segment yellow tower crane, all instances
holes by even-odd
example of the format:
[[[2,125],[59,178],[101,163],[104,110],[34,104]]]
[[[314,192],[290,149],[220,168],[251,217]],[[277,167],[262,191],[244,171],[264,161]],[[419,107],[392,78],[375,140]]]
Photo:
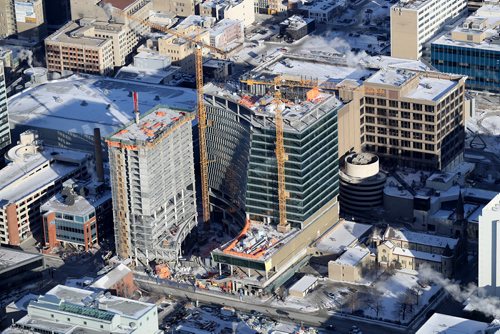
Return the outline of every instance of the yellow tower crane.
[[[126,13],[122,12],[121,15],[132,21],[137,23],[165,33],[170,34],[194,44],[194,48],[197,101],[198,124],[199,134],[200,158],[201,169],[200,167],[203,216],[203,221],[208,224],[210,220],[209,186],[208,183],[208,163],[209,163],[207,150],[206,139],[207,118],[206,111],[204,104],[203,77],[203,49],[207,49],[223,57],[227,56],[227,52],[212,46],[202,41],[200,32],[193,37],[172,29],[148,21],[144,21]]]
[[[271,80],[242,79],[240,82],[250,86],[255,85],[263,85],[273,87],[274,92],[275,114],[276,144],[275,155],[276,153],[278,180],[279,219],[278,230],[284,232],[285,232],[289,229],[289,225],[287,221],[286,208],[286,201],[289,196],[288,192],[286,191],[285,176],[285,163],[288,159],[284,146],[284,126],[281,105],[283,102],[280,86],[288,87],[309,88],[314,90],[318,90],[318,82],[315,80],[301,79],[296,81],[294,80],[287,80],[280,76],[278,76]]]

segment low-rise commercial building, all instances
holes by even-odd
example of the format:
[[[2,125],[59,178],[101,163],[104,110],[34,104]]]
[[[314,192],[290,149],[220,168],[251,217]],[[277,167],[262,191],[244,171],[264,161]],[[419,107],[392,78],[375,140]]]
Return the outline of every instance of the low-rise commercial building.
[[[315,30],[315,20],[312,18],[306,18],[296,15],[294,15],[281,22],[279,26],[280,28],[280,34],[286,37],[295,41],[300,39],[311,33],[311,32]]]
[[[230,19],[223,19],[215,24],[210,30],[210,45],[220,50],[229,51],[234,49],[241,45],[244,41],[244,26],[242,21]]]
[[[363,280],[364,271],[369,270],[370,265],[375,262],[375,257],[370,254],[370,250],[362,246],[354,246],[356,247],[349,248],[338,258],[334,261],[330,261],[328,264],[328,276],[331,280],[350,283],[357,283]]]
[[[109,190],[105,188],[104,184],[92,180],[88,182],[79,184],[72,180],[68,180],[63,185],[62,191],[51,198],[40,207],[43,215],[43,233],[47,252],[58,246],[64,246],[68,244],[85,251],[91,250],[93,246],[98,244],[98,239],[99,233],[105,234],[106,230],[105,224],[111,224],[112,217],[111,198],[111,194]],[[110,232],[112,228],[108,227],[106,232]]]
[[[82,152],[47,147],[43,147],[36,132],[30,131],[21,134],[19,144],[10,149],[7,153],[6,158],[10,163],[0,171],[0,244],[19,245],[33,234],[40,232],[42,225],[40,206],[48,199],[61,189],[63,182],[73,177],[79,177],[86,171],[90,155]]]
[[[114,333],[118,332],[126,334],[158,334],[162,332],[158,327],[158,313],[156,305],[114,296],[110,294],[98,293],[93,291],[70,287],[62,285],[58,285],[45,294],[30,302],[27,308],[28,314],[6,330],[6,334],[12,334],[24,331],[30,333],[43,333],[56,332],[62,334],[66,334],[82,332],[89,333]]]
[[[289,295],[293,297],[302,298],[304,297],[312,290],[318,285],[318,278],[310,275],[306,275],[301,278],[294,284],[290,287],[289,291]]]
[[[450,32],[432,42],[431,47],[431,56],[432,64],[440,71],[447,73],[453,73],[467,76],[466,86],[471,89],[495,91],[500,91],[500,36],[499,32],[500,22],[500,4],[485,4],[472,15]]]
[[[44,257],[40,254],[34,254],[5,247],[0,246],[0,280],[2,283],[2,287],[3,291],[8,291],[28,282],[38,280],[42,277],[42,273],[45,268]]]

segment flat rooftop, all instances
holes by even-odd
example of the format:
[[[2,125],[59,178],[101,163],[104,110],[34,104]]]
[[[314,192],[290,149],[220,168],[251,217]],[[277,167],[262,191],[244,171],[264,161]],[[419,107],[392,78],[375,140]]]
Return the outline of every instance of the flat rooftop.
[[[454,249],[458,242],[458,239],[449,238],[425,233],[414,232],[403,228],[401,229],[396,229],[389,226],[384,234],[384,240],[397,240],[402,241],[435,247],[443,248],[447,245],[452,249]]]
[[[148,142],[152,142],[165,132],[171,129],[173,125],[188,118],[193,118],[192,110],[189,111],[185,109],[173,109],[163,106],[157,106],[145,114],[141,114],[138,124],[134,120],[108,138],[109,141],[137,144],[142,144]]]
[[[43,255],[39,254],[28,253],[23,251],[14,250],[9,248],[3,247],[0,246],[0,273],[9,270],[9,268],[16,267],[23,264],[25,262],[29,262],[41,259],[43,259]]]
[[[26,90],[13,96],[9,100],[9,121],[12,129],[19,125],[75,133],[89,136],[93,136],[93,129],[96,127],[100,128],[102,137],[109,136],[127,124],[134,118],[132,92],[137,90],[139,97],[139,107],[141,111],[149,110],[159,104],[166,105],[173,108],[177,107],[194,110],[196,105],[196,96],[194,90],[190,89],[151,84],[87,75],[74,75],[65,79],[52,81]]]
[[[48,211],[65,213],[79,215],[83,215],[87,214],[107,201],[111,199],[111,192],[106,190],[103,194],[95,195],[89,194],[84,197],[77,194],[74,198],[74,203],[70,205],[66,204],[64,199],[61,193],[56,194],[41,206],[41,211]]]
[[[361,246],[357,246],[350,248],[338,258],[335,261],[335,263],[343,265],[351,266],[355,266],[361,262],[363,258],[364,258],[370,254],[370,252],[367,248],[359,247]]]
[[[386,69],[380,70],[367,79],[365,83],[371,83],[376,84],[393,86],[397,87],[401,87],[409,81],[416,76],[416,73],[410,71],[398,69],[394,69]]]
[[[85,36],[84,33],[89,29],[91,29],[91,26],[81,26],[75,22],[69,22],[47,38],[48,41],[64,43],[75,44],[81,47],[85,46],[90,47],[101,47],[106,43],[110,41],[110,39],[91,36]]]
[[[99,309],[108,312],[124,316],[135,319],[139,319],[144,314],[154,307],[156,305],[110,295],[106,296],[100,295],[96,297],[99,302]],[[48,291],[44,297],[53,296],[60,300],[64,300],[65,303],[68,303],[86,307],[83,301],[86,297],[92,298],[97,295],[93,291],[70,287],[62,285],[58,285],[49,291]]]
[[[438,101],[441,97],[445,95],[451,90],[459,84],[455,81],[444,79],[431,78],[421,77],[418,87],[417,87],[403,97],[415,99],[431,101]]]
[[[291,286],[289,290],[297,291],[302,293],[306,291],[319,280],[316,276],[306,275],[301,278],[301,279]]]
[[[49,185],[62,177],[66,176],[80,168],[76,163],[64,163],[65,160],[79,163],[89,157],[89,154],[82,152],[49,147],[44,147],[43,151],[33,154],[27,155],[22,158],[10,163],[0,170],[0,207],[10,203],[14,203],[19,200],[45,186]],[[15,146],[6,154],[8,155],[19,146]],[[40,167],[45,167],[37,171]]]
[[[319,240],[316,245],[317,250],[325,254],[339,254],[345,251],[350,246],[357,242],[360,238],[368,233],[373,226],[368,224],[363,224],[344,220],[342,220],[336,225]]]
[[[434,313],[420,328],[415,334],[464,334],[481,333],[490,326],[488,323],[471,320],[467,319],[438,313]]]
[[[435,0],[409,0],[403,1],[399,0],[397,4],[394,5],[390,8],[401,8],[408,9],[417,10],[421,8],[428,3]]]

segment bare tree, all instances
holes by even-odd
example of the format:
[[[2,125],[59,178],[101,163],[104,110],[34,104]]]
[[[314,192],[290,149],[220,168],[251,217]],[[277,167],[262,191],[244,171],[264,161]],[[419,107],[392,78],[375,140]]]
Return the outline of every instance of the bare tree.
[[[404,293],[400,295],[398,303],[399,303],[399,310],[402,320],[405,320],[407,313],[412,313],[414,309],[413,310],[415,303],[415,295],[412,290],[412,289],[408,288]]]
[[[367,299],[367,306],[371,309],[376,313],[376,317],[378,318],[380,313],[383,312],[384,308],[383,301],[383,293],[375,289]]]

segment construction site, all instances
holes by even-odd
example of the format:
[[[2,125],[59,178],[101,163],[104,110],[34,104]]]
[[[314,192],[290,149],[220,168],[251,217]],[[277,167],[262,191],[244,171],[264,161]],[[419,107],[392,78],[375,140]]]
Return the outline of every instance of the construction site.
[[[197,222],[192,130],[191,120],[195,117],[191,112],[159,106],[141,115],[139,114],[137,94],[134,92],[135,120],[109,137],[107,140],[109,152],[117,254],[123,259],[134,258],[137,266],[140,261],[143,265],[154,259],[166,262],[177,262],[181,252],[181,245]]]

